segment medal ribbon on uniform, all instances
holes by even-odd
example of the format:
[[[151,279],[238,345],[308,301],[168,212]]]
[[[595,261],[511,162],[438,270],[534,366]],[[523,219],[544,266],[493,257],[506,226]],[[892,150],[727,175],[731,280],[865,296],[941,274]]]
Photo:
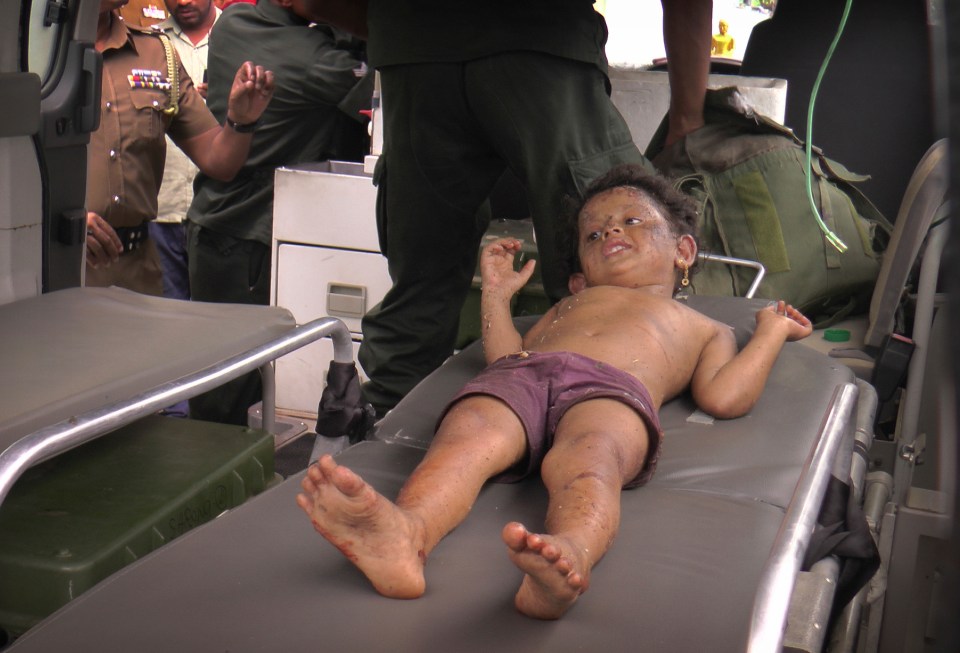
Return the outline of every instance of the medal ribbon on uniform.
[[[145,69],[132,69],[130,74],[127,77],[131,88],[147,88],[163,90],[170,90],[171,84],[167,78],[161,71]]]

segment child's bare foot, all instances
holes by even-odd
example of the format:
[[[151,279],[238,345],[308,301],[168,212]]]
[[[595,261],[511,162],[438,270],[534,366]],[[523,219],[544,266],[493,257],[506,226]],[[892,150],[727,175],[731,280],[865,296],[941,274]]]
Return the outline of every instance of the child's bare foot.
[[[379,593],[392,598],[416,598],[422,595],[425,589],[423,552],[415,525],[397,506],[378,493],[360,477],[346,467],[338,465],[329,455],[325,455],[316,464],[311,465],[302,482],[303,493],[297,495],[297,502],[310,518],[314,528],[365,574]]]
[[[509,555],[514,564],[526,574],[515,598],[515,604],[518,610],[528,616],[541,619],[556,619],[564,614],[587,588],[589,570],[582,569],[586,563],[578,557],[573,547],[558,537],[531,533],[520,523],[512,522],[503,527],[502,536],[509,549]]]

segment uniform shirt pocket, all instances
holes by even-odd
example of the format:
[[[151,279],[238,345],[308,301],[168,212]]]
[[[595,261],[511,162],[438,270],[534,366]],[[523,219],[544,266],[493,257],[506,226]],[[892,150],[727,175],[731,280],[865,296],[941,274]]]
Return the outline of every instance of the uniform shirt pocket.
[[[135,88],[130,91],[132,105],[135,111],[133,128],[139,137],[154,139],[162,137],[165,133],[165,127],[168,117],[162,112],[169,106],[169,98],[165,92],[159,89],[143,88]]]

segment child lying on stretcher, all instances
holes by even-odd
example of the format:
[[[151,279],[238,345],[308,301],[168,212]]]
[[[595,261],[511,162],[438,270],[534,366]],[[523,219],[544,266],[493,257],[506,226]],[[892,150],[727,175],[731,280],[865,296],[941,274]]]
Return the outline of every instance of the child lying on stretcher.
[[[605,555],[619,527],[620,490],[644,484],[654,473],[662,437],[657,414],[661,404],[689,388],[699,408],[720,419],[745,415],[756,402],[784,342],[811,334],[811,321],[783,301],[757,312],[755,334],[739,353],[731,329],[672,299],[677,286],[686,284],[697,253],[695,208],[665,181],[634,166],[620,166],[593,182],[576,214],[579,270],[569,277],[571,295],[554,306],[522,338],[513,325],[508,302],[533,274],[533,260],[515,272],[513,262],[521,243],[508,238],[493,243],[482,251],[482,339],[488,367],[462,389],[448,406],[429,449],[392,504],[350,470],[326,456],[309,468],[297,500],[318,532],[355,564],[383,596],[416,599],[425,591],[424,566],[430,551],[465,518],[486,480],[513,481],[538,470],[550,496],[543,535],[534,533],[518,522],[507,523],[501,533],[512,562],[526,574],[515,597],[515,606],[528,617],[558,619],[589,586],[591,569]]]

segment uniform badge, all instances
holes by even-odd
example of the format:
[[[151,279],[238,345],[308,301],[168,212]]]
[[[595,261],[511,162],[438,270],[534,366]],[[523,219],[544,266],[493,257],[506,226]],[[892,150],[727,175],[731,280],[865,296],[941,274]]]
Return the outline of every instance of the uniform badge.
[[[147,88],[163,90],[170,90],[171,84],[164,73],[162,71],[145,69],[132,69],[130,74],[127,76],[131,88]]]
[[[167,16],[165,11],[161,9],[156,5],[150,5],[143,7],[142,12],[146,18],[162,20],[166,18]]]

